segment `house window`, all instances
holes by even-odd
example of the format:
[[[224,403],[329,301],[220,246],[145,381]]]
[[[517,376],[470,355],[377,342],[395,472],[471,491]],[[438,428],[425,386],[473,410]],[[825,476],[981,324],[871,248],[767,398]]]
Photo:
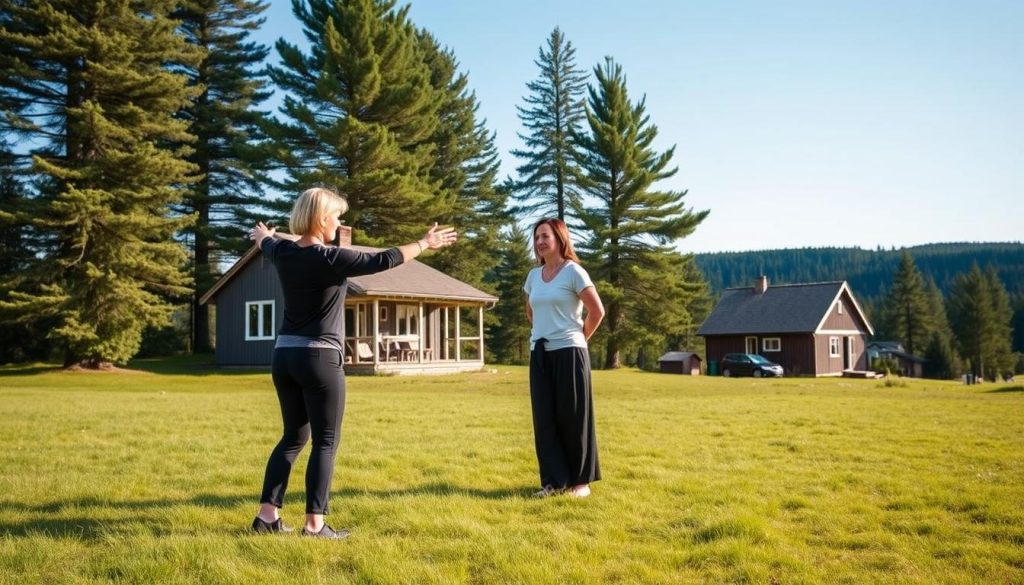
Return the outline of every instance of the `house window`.
[[[843,314],[844,310],[842,301],[840,300],[841,301],[837,301],[837,313],[841,315]]]
[[[829,351],[830,357],[841,357],[840,342],[840,337],[829,337]]]
[[[379,309],[379,317],[380,321],[387,321],[388,319],[388,307],[386,306],[381,306]]]
[[[763,352],[777,352],[781,351],[781,338],[765,338],[762,340],[763,348]]]
[[[418,334],[418,323],[419,309],[418,305],[400,305],[396,306],[396,317],[399,335],[414,335]]]
[[[275,302],[272,300],[265,300],[261,301],[251,301],[245,303],[246,324],[245,337],[245,341],[274,340],[275,322],[274,324],[275,314],[274,310]]]

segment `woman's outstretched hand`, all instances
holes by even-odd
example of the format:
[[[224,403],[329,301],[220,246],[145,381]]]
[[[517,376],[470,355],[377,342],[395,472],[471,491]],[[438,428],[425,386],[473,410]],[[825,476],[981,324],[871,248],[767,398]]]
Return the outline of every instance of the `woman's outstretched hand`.
[[[251,231],[250,237],[257,245],[261,243],[263,239],[269,236],[272,237],[276,232],[276,228],[270,228],[261,221],[257,223]]]
[[[435,222],[428,232],[420,241],[423,245],[424,249],[440,249],[454,244],[457,240],[457,233],[454,227],[439,228],[437,223]]]

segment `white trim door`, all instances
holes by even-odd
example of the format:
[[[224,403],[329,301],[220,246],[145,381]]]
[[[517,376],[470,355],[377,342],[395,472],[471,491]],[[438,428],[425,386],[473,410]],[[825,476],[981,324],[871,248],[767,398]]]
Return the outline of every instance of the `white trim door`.
[[[758,345],[756,336],[746,336],[745,341],[746,353],[751,354],[758,354]]]

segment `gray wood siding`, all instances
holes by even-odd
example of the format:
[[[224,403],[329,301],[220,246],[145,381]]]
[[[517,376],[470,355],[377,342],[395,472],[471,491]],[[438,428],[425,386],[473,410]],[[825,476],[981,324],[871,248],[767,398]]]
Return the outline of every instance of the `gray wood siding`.
[[[817,352],[816,369],[816,375],[824,375],[841,373],[844,368],[843,352],[846,336],[853,339],[853,352],[851,358],[851,367],[855,370],[867,370],[866,342],[866,335],[861,334],[847,336],[839,335],[820,334],[816,336],[815,347]],[[830,357],[830,337],[838,337],[840,345],[839,357]]]
[[[245,302],[264,300],[275,300],[274,330],[275,338],[283,320],[283,297],[278,279],[272,263],[261,256],[256,258],[221,290],[216,299],[217,310],[215,363],[219,365],[270,365],[275,340],[257,341],[245,341],[246,318]]]
[[[838,303],[833,303],[828,315],[823,324],[823,329],[828,330],[854,330],[867,332],[867,326],[859,316],[848,294],[844,291],[840,297],[840,301],[843,305],[843,313],[839,315],[837,307]]]

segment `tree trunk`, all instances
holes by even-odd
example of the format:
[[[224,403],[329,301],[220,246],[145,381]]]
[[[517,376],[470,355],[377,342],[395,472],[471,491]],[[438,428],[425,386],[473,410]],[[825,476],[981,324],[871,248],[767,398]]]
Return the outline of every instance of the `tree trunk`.
[[[620,350],[618,336],[618,331],[621,311],[617,301],[610,304],[607,311],[607,316],[606,320],[609,334],[606,349],[606,353],[604,369],[617,369],[621,367]]]

